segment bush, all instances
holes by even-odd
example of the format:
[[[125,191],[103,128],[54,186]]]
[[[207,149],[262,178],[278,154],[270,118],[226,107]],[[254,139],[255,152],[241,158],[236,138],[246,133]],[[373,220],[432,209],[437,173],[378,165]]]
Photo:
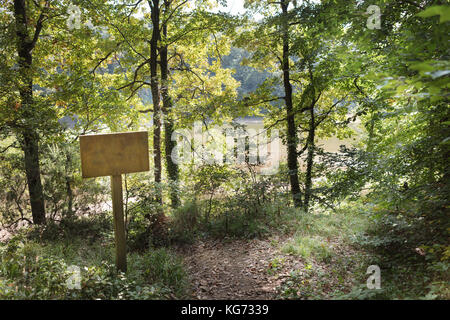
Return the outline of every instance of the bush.
[[[84,240],[88,240],[91,244],[101,237],[110,234],[112,235],[113,228],[111,215],[106,213],[100,213],[95,215],[80,217],[73,216],[62,220],[61,222],[49,221],[44,226],[34,225],[26,233],[27,238],[31,240],[47,241],[64,240],[72,241],[79,238]]]
[[[0,299],[162,299],[168,299],[184,296],[187,287],[185,274],[182,263],[173,253],[162,249],[142,255],[136,254],[129,254],[128,272],[125,274],[117,271],[113,262],[112,245],[103,253],[98,250],[104,250],[103,245],[89,246],[75,241],[68,246],[64,243],[54,242],[45,246],[27,240],[22,236],[17,236],[6,245],[0,245]],[[80,269],[80,287],[71,287],[67,284],[73,280],[73,267]]]
[[[183,267],[182,260],[168,250],[164,248],[160,248],[150,251],[143,255],[140,264],[142,264],[143,276],[146,281],[150,283],[157,283],[164,287],[170,288],[172,292],[174,292],[176,296],[181,296],[185,295],[188,284],[187,279],[187,275]]]
[[[27,218],[26,214],[29,207],[28,200],[27,183],[23,166],[23,159],[20,154],[12,153],[8,153],[1,157],[0,166],[0,222],[5,223],[11,223],[20,218]]]
[[[125,217],[127,221],[127,242],[131,251],[142,251],[154,246],[163,246],[168,244],[167,223],[167,218],[165,214],[169,209],[165,204],[161,204],[158,200],[159,196],[164,194],[164,192],[170,189],[170,186],[164,183],[149,182],[151,179],[148,173],[139,173],[125,179]]]
[[[183,243],[193,243],[198,227],[200,214],[198,206],[196,202],[191,200],[177,208],[177,209],[173,211],[170,221],[169,232],[169,236],[172,241]]]
[[[184,242],[190,242],[197,235],[201,234],[216,237],[237,237],[252,238],[265,236],[271,228],[280,228],[279,220],[284,212],[289,201],[288,185],[283,180],[285,172],[272,176],[264,176],[256,174],[255,167],[250,164],[243,168],[234,168],[226,164],[204,164],[197,167],[193,165],[187,168],[185,174],[189,176],[188,182],[183,188],[183,198],[185,204],[173,212],[171,222],[172,239]]]

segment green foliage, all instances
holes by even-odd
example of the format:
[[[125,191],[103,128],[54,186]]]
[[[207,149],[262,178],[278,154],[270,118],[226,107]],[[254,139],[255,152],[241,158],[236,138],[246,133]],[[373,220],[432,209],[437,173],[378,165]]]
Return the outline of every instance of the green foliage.
[[[291,299],[448,299],[448,273],[449,263],[447,254],[448,246],[440,244],[438,233],[431,239],[428,223],[423,220],[413,221],[401,214],[394,216],[368,203],[362,204],[352,202],[334,212],[323,211],[321,213],[291,216],[290,224],[295,226],[296,233],[293,238],[284,244],[280,249],[286,254],[300,255],[305,266],[292,272],[280,285],[279,290],[281,297]],[[381,289],[368,289],[366,283],[368,276],[365,271],[369,265],[378,265],[381,270]]]
[[[63,138],[63,141],[49,141],[40,148],[46,151],[41,158],[41,172],[47,215],[52,220],[70,219],[73,215],[88,213],[95,204],[106,200],[107,187],[102,180],[86,181],[81,178],[79,153],[78,147]],[[20,218],[29,218],[29,195],[23,165],[23,156],[16,151],[8,153],[2,157],[0,181],[2,188],[0,194],[3,200],[0,209],[4,222],[11,223]]]
[[[443,6],[434,6],[426,8],[425,10],[417,14],[417,16],[426,18],[437,15],[441,16],[440,17],[439,23],[443,23],[450,20],[450,6],[446,5],[441,5]]]
[[[59,142],[51,143],[43,148],[45,152],[41,160],[42,165],[41,172],[43,180],[43,185],[48,217],[52,220],[70,218],[75,215],[85,213],[90,210],[92,204],[99,203],[106,200],[106,196],[109,192],[104,180],[88,181],[82,179],[81,174],[81,164],[79,150],[79,146],[66,140]]]
[[[26,234],[27,238],[33,241],[49,242],[57,240],[63,240],[68,242],[73,241],[76,239],[81,240],[81,239],[89,241],[89,243],[93,243],[97,240],[108,235],[113,230],[112,221],[112,217],[110,214],[102,213],[97,213],[99,214],[82,217],[74,216],[70,218],[64,219],[61,221],[50,221],[45,225],[41,227],[39,226],[34,226],[28,230]]]
[[[358,245],[370,251],[383,271],[384,289],[383,293],[385,298],[397,297],[403,299],[417,297],[423,298],[433,296],[444,298],[448,296],[448,287],[442,284],[448,282],[448,273],[444,270],[448,269],[449,261],[445,251],[448,250],[447,237],[442,238],[441,230],[437,229],[438,225],[426,219],[409,216],[403,213],[394,213],[385,211],[379,207],[374,206],[369,213],[372,222],[367,230],[357,235],[354,240]]]
[[[298,255],[307,260],[313,255],[319,261],[327,262],[331,261],[333,253],[326,242],[323,242],[315,238],[307,237],[296,237],[292,243],[286,245],[281,249],[285,253],[294,255]]]
[[[0,274],[3,282],[0,290],[2,299],[106,299],[139,298],[143,299],[155,297],[152,293],[146,296],[151,290],[145,290],[141,292],[132,286],[133,284],[123,275],[117,275],[114,271],[114,266],[105,262],[101,266],[82,267],[81,278],[81,289],[69,289],[66,283],[71,275],[66,262],[59,257],[48,255],[41,255],[38,244],[20,242],[17,246],[12,243],[6,247],[2,247],[0,253],[2,268]]]
[[[158,248],[160,249],[153,250],[143,255],[140,262],[144,268],[143,273],[144,278],[150,283],[158,283],[171,289],[175,295],[180,297],[186,293],[187,285],[187,275],[183,267],[181,260],[168,250],[164,248]]]
[[[170,228],[169,230],[171,239],[176,242],[187,243],[192,243],[195,239],[196,232],[198,231],[200,215],[200,210],[196,202],[187,200],[187,202],[174,210],[171,216],[170,224]]]
[[[26,190],[27,186],[26,178],[25,178],[23,170],[23,160],[21,155],[12,152],[2,157],[0,167],[0,220],[6,223],[12,223],[19,217],[25,217],[28,209],[27,202],[28,199]]]
[[[274,274],[282,268],[285,261],[285,260],[286,259],[277,257],[273,259],[272,259],[270,263],[269,262],[268,272],[270,275]]]
[[[232,47],[229,54],[223,57],[221,63],[224,68],[229,68],[235,70],[235,73],[233,74],[233,78],[240,82],[240,86],[238,88],[239,97],[242,97],[251,94],[256,91],[261,84],[270,76],[270,73],[266,71],[261,72],[256,69],[249,66],[245,65],[245,63],[248,59],[250,55],[248,52],[240,48]]]
[[[311,265],[307,265],[304,271],[297,271],[291,272],[288,280],[282,283],[279,290],[282,298],[287,299],[298,299],[302,300],[307,299],[322,299],[327,286],[329,285],[329,277],[322,271],[317,271],[313,269]]]
[[[183,199],[185,203],[172,213],[171,228],[174,239],[183,240],[188,240],[200,235],[211,235],[215,237],[231,236],[248,238],[261,237],[269,233],[271,229],[282,229],[287,227],[279,222],[286,217],[280,210],[287,211],[284,204],[288,196],[288,192],[284,172],[273,176],[263,176],[256,174],[254,166],[249,165],[243,168],[234,168],[229,165],[211,165],[205,164],[200,166],[188,168],[186,174],[189,178],[189,182],[183,190]]]
[[[142,173],[130,179],[127,178],[127,187],[125,192],[126,206],[127,232],[127,242],[130,249],[141,251],[146,249],[154,245],[161,245],[168,241],[163,235],[155,235],[154,232],[159,211],[168,209],[156,200],[159,194],[170,189],[168,185],[164,183],[149,182],[149,175]]]
[[[0,298],[5,299],[159,299],[163,298],[168,299],[185,296],[187,291],[186,280],[186,275],[181,262],[173,253],[165,249],[152,250],[143,254],[133,253],[129,255],[129,265],[127,274],[117,272],[114,263],[114,239],[105,235],[105,231],[112,233],[111,226],[102,226],[92,221],[86,220],[84,225],[84,229],[81,221],[59,227],[47,227],[36,234],[18,235],[7,244],[0,246]],[[68,287],[67,283],[72,275],[69,266],[76,266],[80,268],[81,274],[80,289]],[[53,233],[58,233],[60,237],[52,237]],[[91,239],[90,244],[86,244],[86,239]],[[61,229],[66,231],[61,234]]]
[[[282,246],[281,251],[287,254],[301,256],[306,261],[316,261],[320,263],[330,264],[334,264],[338,257],[335,251],[338,243],[348,244],[352,242],[353,240],[361,231],[366,230],[368,222],[366,217],[350,206],[347,205],[335,211],[327,210],[316,208],[315,212],[307,214],[301,211],[290,221],[294,234],[293,238]],[[339,238],[339,242],[335,240]]]

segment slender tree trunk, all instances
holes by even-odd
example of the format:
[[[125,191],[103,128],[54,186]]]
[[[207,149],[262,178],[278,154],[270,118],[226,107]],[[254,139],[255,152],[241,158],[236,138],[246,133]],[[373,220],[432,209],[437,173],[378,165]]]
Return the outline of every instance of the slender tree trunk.
[[[287,15],[288,11],[289,0],[281,0],[281,6],[283,15],[282,30],[283,51],[282,58],[283,81],[285,94],[285,100],[287,116],[287,158],[291,191],[295,207],[301,207],[302,205],[301,193],[299,184],[298,171],[297,148],[298,141],[297,136],[297,132],[295,122],[295,115],[293,111],[292,92],[292,87],[290,81],[289,52],[289,23]]]
[[[38,224],[45,224],[45,209],[43,191],[40,174],[39,155],[39,151],[38,147],[39,139],[37,133],[32,130],[29,132],[23,132],[23,144],[25,163],[25,168],[30,198],[30,202],[32,213],[33,223]]]
[[[73,180],[72,169],[72,158],[70,154],[70,150],[68,150],[66,156],[66,191],[68,199],[67,214],[68,217],[71,217],[73,213],[73,193],[72,189],[71,184]]]
[[[315,121],[314,106],[312,106],[310,110],[310,119],[308,136],[307,141],[308,145],[307,162],[306,176],[305,187],[305,191],[304,206],[306,213],[309,208],[309,202],[311,197],[312,187],[312,170],[314,158],[315,146],[314,142],[315,136],[315,125],[316,127]]]
[[[158,75],[157,76],[158,43],[161,39],[159,25],[160,15],[159,0],[152,0],[151,10],[151,18],[153,26],[150,51],[151,51],[150,71],[151,75],[151,89],[153,104],[153,122],[154,130],[153,141],[154,163],[154,179],[157,184],[161,183],[161,120],[160,97]],[[162,195],[158,187],[156,201],[162,204]]]
[[[374,114],[372,113],[369,122],[370,120],[368,131],[368,139],[367,148],[366,146],[367,151],[372,151],[373,144],[374,130],[375,121],[374,118]]]
[[[161,89],[161,93],[163,101],[164,126],[166,166],[169,180],[171,183],[171,203],[174,208],[178,206],[179,202],[177,183],[178,179],[178,165],[172,161],[171,153],[175,146],[176,142],[171,140],[174,129],[174,125],[172,117],[171,117],[172,101],[169,94],[168,83],[168,76],[169,72],[168,67],[168,49],[167,45],[161,46],[160,55],[161,79],[162,84]],[[164,39],[167,39],[167,23],[163,23],[162,30]],[[166,0],[164,2],[166,11],[169,10],[170,3]]]
[[[36,112],[34,104],[32,87],[33,83],[32,74],[32,51],[34,47],[35,41],[31,40],[28,33],[28,23],[26,13],[26,5],[24,0],[14,0],[14,13],[16,25],[17,45],[17,51],[19,59],[19,90],[21,101],[21,111],[25,121],[25,126],[19,132],[19,138],[22,142],[22,146],[24,153],[25,168],[30,198],[30,202],[34,224],[45,224],[45,209],[43,191],[40,174],[39,153],[39,136],[36,129]],[[37,31],[36,35],[39,35],[39,31]]]
[[[168,175],[169,180],[171,183],[171,204],[174,208],[178,207],[180,202],[178,194],[178,180],[179,172],[178,165],[172,161],[171,152],[175,148],[176,142],[171,140],[172,134],[174,131],[174,125],[172,119],[168,118],[171,116],[166,115],[164,124],[165,134],[165,148],[166,164]]]
[[[148,2],[151,8],[151,18],[153,27],[150,48],[151,55],[150,60],[150,68],[151,78],[150,82],[153,104],[153,119],[154,131],[153,140],[154,162],[154,178],[156,185],[156,202],[162,205],[163,201],[162,196],[162,190],[160,186],[162,172],[161,149],[161,115],[159,79],[158,78],[158,47],[161,40],[160,23],[160,13],[159,0],[149,0]],[[156,218],[151,228],[154,244],[164,243],[167,238],[166,218],[162,206],[158,206],[156,214]]]

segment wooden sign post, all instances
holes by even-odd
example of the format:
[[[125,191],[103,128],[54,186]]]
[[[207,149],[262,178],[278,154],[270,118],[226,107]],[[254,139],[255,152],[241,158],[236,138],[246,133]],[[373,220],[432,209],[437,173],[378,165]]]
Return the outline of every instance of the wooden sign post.
[[[127,267],[126,258],[126,251],[125,230],[123,208],[122,181],[121,174],[145,171],[149,171],[148,132],[145,131],[141,132],[131,132],[107,134],[87,135],[80,136],[80,148],[82,172],[82,177],[87,178],[103,176],[111,176],[112,199],[113,207],[114,225],[116,252],[116,265],[119,270],[125,272]]]

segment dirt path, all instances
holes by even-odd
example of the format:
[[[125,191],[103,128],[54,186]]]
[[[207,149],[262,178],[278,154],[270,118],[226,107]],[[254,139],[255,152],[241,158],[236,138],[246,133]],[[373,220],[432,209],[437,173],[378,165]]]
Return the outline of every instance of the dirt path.
[[[277,293],[276,289],[284,278],[288,275],[290,270],[304,266],[300,260],[290,256],[285,256],[280,253],[277,245],[273,245],[270,240],[235,240],[224,243],[220,241],[207,240],[179,250],[183,257],[192,285],[192,294],[194,299],[277,299]]]

